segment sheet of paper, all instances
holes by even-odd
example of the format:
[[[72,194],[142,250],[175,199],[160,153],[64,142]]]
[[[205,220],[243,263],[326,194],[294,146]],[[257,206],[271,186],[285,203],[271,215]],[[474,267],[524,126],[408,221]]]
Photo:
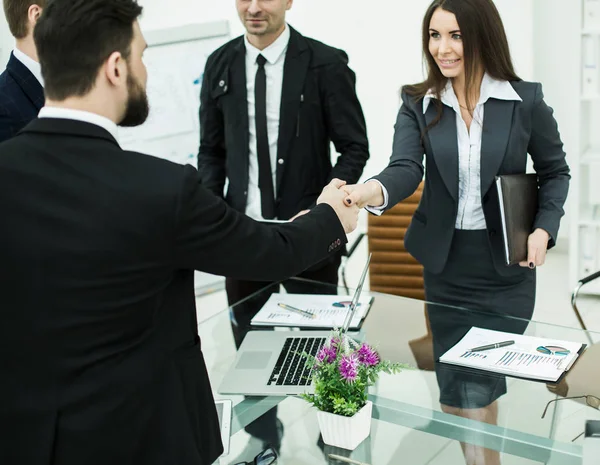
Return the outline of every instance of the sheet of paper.
[[[349,310],[351,300],[350,296],[329,295],[281,294],[274,293],[253,319],[251,323],[258,326],[292,326],[323,328],[328,327],[342,327]],[[369,296],[361,296],[356,313],[350,324],[350,328],[357,328],[370,307],[373,298]],[[315,318],[308,317],[299,313],[281,308],[278,303],[285,304],[313,313]]]
[[[473,327],[457,344],[440,357],[441,362],[486,370],[494,372],[542,380],[555,381],[569,368],[577,357],[582,344],[566,341],[534,337],[496,331]],[[514,345],[481,351],[473,352],[469,349],[508,340],[515,340]],[[563,348],[570,352],[566,355],[541,353],[537,347],[547,347],[554,346]]]

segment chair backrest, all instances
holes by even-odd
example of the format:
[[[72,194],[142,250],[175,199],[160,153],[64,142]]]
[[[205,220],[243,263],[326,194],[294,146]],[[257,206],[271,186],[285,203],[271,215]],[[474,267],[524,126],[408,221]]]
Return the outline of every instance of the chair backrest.
[[[421,198],[423,187],[423,181],[415,193],[380,216],[368,215],[368,240],[369,250],[372,254],[370,266],[370,289],[374,291],[424,300],[423,267],[406,250],[404,246],[404,235]]]

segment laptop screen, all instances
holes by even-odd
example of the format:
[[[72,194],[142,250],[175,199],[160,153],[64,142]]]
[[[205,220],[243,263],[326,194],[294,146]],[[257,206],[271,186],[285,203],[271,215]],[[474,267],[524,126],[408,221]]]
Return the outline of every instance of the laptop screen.
[[[359,303],[359,299],[366,276],[371,258],[372,254],[369,254],[368,258],[363,270],[362,274],[355,292],[347,314],[342,328],[342,332],[345,333],[347,332],[351,322],[353,318]]]

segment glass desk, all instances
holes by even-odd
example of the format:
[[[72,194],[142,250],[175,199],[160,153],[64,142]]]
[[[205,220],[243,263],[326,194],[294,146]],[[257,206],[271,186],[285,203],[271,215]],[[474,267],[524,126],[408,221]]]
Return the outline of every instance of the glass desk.
[[[567,400],[553,402],[545,418],[541,418],[546,403],[558,396],[543,383],[506,377],[507,392],[498,398],[497,424],[490,424],[481,419],[460,416],[442,411],[437,375],[433,368],[432,338],[427,335],[427,317],[434,329],[433,338],[439,344],[439,334],[453,333],[459,339],[471,325],[547,338],[589,343],[588,337],[600,342],[600,334],[586,333],[579,329],[528,321],[509,316],[510,310],[501,315],[423,302],[418,300],[366,291],[362,295],[372,295],[374,299],[371,309],[359,332],[353,334],[375,346],[383,358],[411,364],[416,368],[396,375],[383,375],[368,394],[374,404],[371,434],[356,450],[350,451],[325,445],[321,441],[315,409],[297,397],[267,397],[215,396],[232,399],[234,405],[230,454],[220,460],[222,464],[250,461],[266,444],[258,437],[263,433],[279,438],[280,464],[342,464],[326,455],[332,453],[373,465],[465,464],[460,442],[499,452],[502,465],[541,463],[545,464],[578,465],[582,464],[582,442],[571,440],[584,430],[585,419],[600,419],[600,413],[579,401]],[[222,311],[199,325],[202,347],[215,393],[237,353],[231,329],[232,307]],[[450,378],[456,375],[466,383],[461,383],[462,397],[475,400],[479,394],[479,375],[452,366]],[[272,286],[235,305],[236,306],[263,300],[278,289]],[[331,293],[346,295],[344,288],[331,286]],[[587,394],[598,395],[600,386],[592,386]],[[251,435],[244,431],[250,423]]]

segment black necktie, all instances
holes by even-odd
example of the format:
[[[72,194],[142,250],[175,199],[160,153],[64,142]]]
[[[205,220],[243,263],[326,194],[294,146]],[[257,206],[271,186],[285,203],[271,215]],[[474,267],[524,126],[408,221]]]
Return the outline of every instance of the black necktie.
[[[256,74],[255,83],[255,114],[257,145],[257,150],[259,173],[259,186],[261,194],[261,200],[262,216],[266,219],[273,219],[275,216],[275,209],[274,192],[271,168],[267,124],[266,101],[266,76],[264,66],[266,62],[265,57],[259,54],[257,58],[258,69]]]

